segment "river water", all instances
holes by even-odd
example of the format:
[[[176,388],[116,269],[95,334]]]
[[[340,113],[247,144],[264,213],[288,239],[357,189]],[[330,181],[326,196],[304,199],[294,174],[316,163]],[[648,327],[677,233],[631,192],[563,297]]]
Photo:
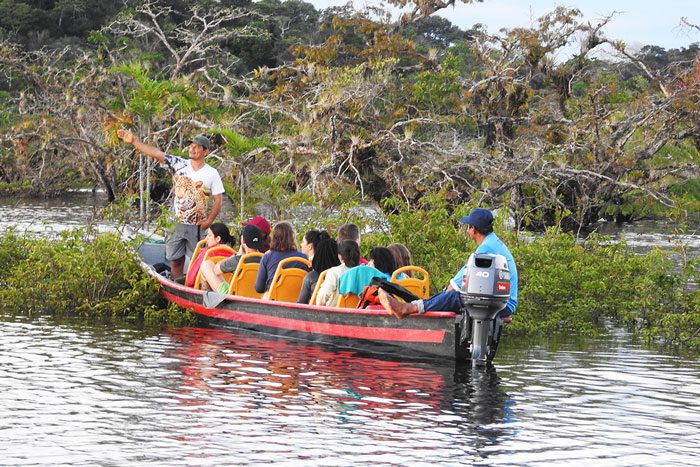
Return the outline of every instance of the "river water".
[[[358,465],[480,465],[555,466],[588,464],[593,466],[698,465],[700,457],[700,362],[697,355],[684,356],[641,347],[631,336],[621,332],[602,338],[535,341],[504,338],[493,368],[472,370],[444,363],[399,361],[257,335],[203,328],[174,328],[152,334],[139,329],[54,320],[50,317],[10,317],[0,309],[0,452],[2,465],[283,465],[353,466]],[[10,209],[0,201],[0,229],[29,214],[33,220],[22,229],[61,228],[91,216],[92,207],[48,207],[16,202]],[[71,212],[63,221],[52,217],[54,213]],[[658,242],[673,241],[658,233]]]

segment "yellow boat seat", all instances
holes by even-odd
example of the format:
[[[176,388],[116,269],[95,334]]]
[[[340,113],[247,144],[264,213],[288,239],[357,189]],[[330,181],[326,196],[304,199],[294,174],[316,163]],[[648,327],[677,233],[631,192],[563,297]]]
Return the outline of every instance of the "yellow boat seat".
[[[206,252],[202,263],[206,261],[210,261],[217,263],[236,254],[236,250],[226,245],[218,245],[211,248]],[[202,277],[201,270],[201,266],[198,272],[194,284],[194,288],[200,289]],[[224,275],[226,281],[231,281],[233,274],[229,273]]]
[[[357,294],[351,293],[343,294],[339,295],[338,301],[336,305],[337,307],[346,308],[356,308],[359,303],[360,298]]]
[[[311,305],[315,305],[316,303],[316,299],[320,288],[322,284],[325,279],[328,269],[325,270],[320,273],[322,274],[320,274],[309,303]]]
[[[410,291],[415,295],[422,299],[428,298],[430,293],[430,278],[428,272],[421,267],[409,265],[396,269],[392,275],[391,282],[398,284]],[[412,273],[411,276],[398,279],[398,276],[403,273],[405,274],[409,272]],[[417,277],[416,273],[417,273],[421,276]]]
[[[288,302],[296,302],[300,292],[304,278],[312,266],[310,261],[301,257],[290,257],[284,259],[279,263],[269,289],[267,296],[268,299],[272,300]],[[293,263],[299,263],[303,264],[308,268],[304,269],[298,267],[286,266]]]
[[[206,247],[206,239],[204,239],[199,241],[196,245],[193,253],[188,264],[188,268],[187,271],[189,271],[193,265],[196,259],[204,248]]]
[[[253,252],[242,255],[236,268],[233,274],[233,279],[228,283],[230,284],[228,293],[234,295],[253,298],[262,298],[263,293],[258,293],[255,289],[255,283],[258,273],[259,265],[263,254],[258,252]]]

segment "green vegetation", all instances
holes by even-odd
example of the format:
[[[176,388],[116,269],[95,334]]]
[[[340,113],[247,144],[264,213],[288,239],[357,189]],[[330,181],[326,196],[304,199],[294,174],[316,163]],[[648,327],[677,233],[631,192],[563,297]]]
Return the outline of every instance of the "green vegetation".
[[[140,266],[134,251],[134,243],[124,242],[118,233],[99,233],[81,229],[61,234],[57,239],[33,238],[19,235],[11,230],[0,236],[0,300],[6,312],[21,314],[81,315],[89,319],[113,319],[133,321],[143,321],[148,325],[156,325],[167,322],[173,324],[190,322],[193,317],[174,306],[162,307],[158,300],[158,285]]]
[[[594,235],[582,241],[567,233],[551,228],[540,236],[525,240],[515,233],[506,231],[501,224],[496,231],[509,246],[518,264],[519,276],[519,304],[513,323],[506,328],[509,334],[537,336],[573,334],[594,336],[617,325],[637,334],[648,342],[682,348],[700,348],[700,291],[697,286],[700,282],[700,259],[688,259],[680,266],[665,252],[656,249],[643,255],[635,254],[622,243]],[[371,246],[397,242],[404,243],[413,254],[414,263],[427,269],[431,276],[431,292],[436,293],[443,287],[475,248],[464,231],[456,228],[459,218],[469,211],[468,206],[462,206],[452,214],[434,198],[433,203],[418,209],[404,209],[387,216],[390,225],[386,232],[363,236],[363,251],[368,251]]]
[[[513,335],[544,336],[571,334],[594,336],[616,327],[624,327],[650,343],[693,349],[700,348],[700,259],[688,259],[680,265],[668,258],[668,252],[654,250],[644,255],[635,254],[623,244],[593,235],[584,241],[552,228],[537,237],[526,239],[503,228],[505,219],[499,218],[497,231],[510,247],[518,264],[520,279],[519,306],[513,322],[506,331]],[[9,229],[0,238],[0,297],[5,310],[14,313],[48,313],[54,315],[81,315],[89,319],[112,319],[145,322],[152,325],[191,322],[193,316],[175,306],[165,308],[158,298],[156,282],[141,269],[134,253],[136,243],[123,241],[118,234],[79,230],[63,234],[57,239],[40,239],[22,236]],[[390,211],[381,223],[370,217],[360,218],[353,206],[325,217],[319,207],[316,216],[306,216],[308,223],[298,227],[300,236],[307,228],[322,226],[333,232],[342,223],[353,220],[374,230],[363,237],[362,250],[366,254],[371,247],[396,242],[405,244],[412,253],[414,264],[424,267],[431,275],[431,293],[439,292],[475,248],[457,220],[473,206],[461,205],[450,211],[446,202],[436,196],[425,200],[421,206],[410,207],[396,200],[386,203],[385,208]]]
[[[279,200],[301,198],[339,210],[351,193],[359,193],[361,205],[399,198],[412,206],[437,193],[457,204],[476,199],[492,206],[508,206],[518,228],[541,232],[555,225],[576,233],[587,230],[601,218],[626,221],[649,217],[665,217],[677,209],[696,209],[700,135],[698,43],[672,51],[650,45],[632,53],[623,42],[606,39],[601,33],[612,16],[590,25],[579,10],[560,7],[534,21],[532,26],[490,33],[479,27],[465,31],[432,14],[446,7],[445,2],[389,0],[390,4],[407,7],[398,22],[377,7],[359,12],[348,6],[316,11],[312,5],[298,1],[135,0],[96,9],[94,0],[40,3],[15,0],[0,3],[6,19],[0,21],[0,73],[7,78],[0,83],[0,191],[50,195],[74,186],[102,186],[111,201],[137,193],[161,202],[168,187],[153,164],[142,164],[131,148],[116,141],[116,129],[130,126],[143,140],[176,154],[193,133],[208,132],[219,147],[211,161],[222,173],[226,189],[243,215],[249,203],[274,204]],[[590,58],[606,43],[617,55],[609,61]],[[686,21],[690,39],[700,28]],[[565,62],[556,61],[573,49],[578,52]]]
[[[388,0],[408,9],[396,23],[376,8],[359,12],[347,6],[318,11],[304,1],[194,0],[131,0],[106,6],[92,0],[46,2],[0,1],[0,108],[0,192],[49,196],[73,187],[102,187],[112,203],[111,216],[126,220],[139,196],[160,227],[168,224],[163,203],[170,179],[116,138],[117,128],[130,127],[145,141],[177,154],[193,133],[207,132],[218,146],[210,162],[217,167],[242,219],[262,207],[276,219],[304,218],[296,229],[324,227],[331,231],[350,219],[371,231],[362,248],[401,241],[431,273],[435,292],[464,261],[467,238],[456,226],[458,217],[476,204],[505,208],[518,230],[544,233],[530,243],[513,234],[507,238],[522,268],[522,295],[513,333],[597,332],[608,322],[618,323],[669,344],[698,346],[698,294],[687,286],[698,281],[697,263],[689,262],[676,271],[657,251],[641,258],[601,238],[577,239],[601,219],[624,221],[653,217],[688,221],[700,212],[700,72],[697,42],[675,51],[649,45],[633,53],[622,42],[606,39],[601,32],[612,16],[590,25],[578,10],[559,7],[535,21],[532,26],[490,33],[478,27],[465,32],[433,14],[446,6],[445,2]],[[0,298],[6,308],[20,312],[77,312],[92,316],[159,321],[181,316],[155,307],[153,284],[139,269],[129,248],[113,236],[84,231],[48,241],[5,233],[0,244]],[[591,59],[606,44],[617,53],[614,61]],[[378,219],[361,213],[366,204],[378,205],[385,215]],[[578,53],[565,62],[556,61],[573,42]],[[698,25],[685,21],[690,37],[700,31]]]
[[[697,303],[700,292],[691,288],[690,283],[698,278],[700,263],[696,261],[690,262],[680,272],[664,252],[654,250],[644,255],[633,254],[623,243],[612,242],[608,239],[594,236],[582,242],[577,242],[571,235],[550,231],[534,241],[518,244],[512,251],[521,266],[519,306],[516,318],[509,332],[524,334],[580,334],[595,335],[608,324],[622,325],[634,332],[639,332],[649,340],[659,340],[669,345],[699,347],[700,313]],[[681,322],[688,325],[682,334],[678,326]]]

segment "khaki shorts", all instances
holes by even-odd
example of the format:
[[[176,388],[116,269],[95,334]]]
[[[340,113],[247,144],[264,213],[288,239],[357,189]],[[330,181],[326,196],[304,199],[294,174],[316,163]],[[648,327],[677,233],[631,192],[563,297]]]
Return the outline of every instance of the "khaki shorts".
[[[166,259],[169,261],[178,260],[188,256],[191,258],[197,243],[201,240],[206,232],[196,225],[190,224],[182,224],[178,223],[173,230],[166,238]]]

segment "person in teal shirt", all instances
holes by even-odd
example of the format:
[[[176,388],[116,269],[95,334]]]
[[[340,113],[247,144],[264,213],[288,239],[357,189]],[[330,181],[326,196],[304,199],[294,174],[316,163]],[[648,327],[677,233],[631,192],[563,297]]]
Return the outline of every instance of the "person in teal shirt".
[[[359,296],[361,295],[365,287],[368,286],[375,277],[391,281],[392,274],[396,268],[394,256],[388,248],[382,247],[373,247],[369,254],[370,259],[367,265],[360,265],[350,269],[340,276],[338,290],[340,294],[352,293]]]
[[[462,217],[460,221],[465,224],[469,235],[477,244],[476,254],[497,254],[505,257],[510,271],[510,295],[506,306],[498,315],[502,318],[512,315],[516,311],[518,290],[518,274],[514,258],[506,246],[493,231],[493,216],[490,210],[482,208],[476,208],[468,216]],[[411,314],[417,313],[421,314],[427,311],[443,311],[462,312],[462,305],[459,290],[461,289],[465,274],[465,266],[451,279],[447,290],[424,300],[416,300],[410,303],[400,302],[384,291],[380,289],[379,294],[380,303],[392,314],[400,319]]]

